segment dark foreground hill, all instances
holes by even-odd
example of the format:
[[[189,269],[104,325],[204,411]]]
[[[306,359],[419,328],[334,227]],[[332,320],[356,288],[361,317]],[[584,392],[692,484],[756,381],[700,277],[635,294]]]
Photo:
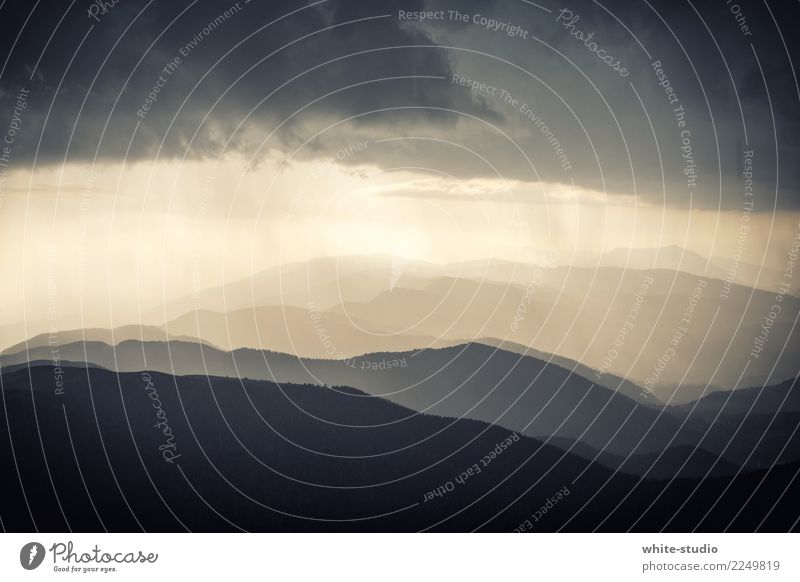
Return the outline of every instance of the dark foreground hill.
[[[553,506],[534,524],[534,531],[623,531],[627,530],[784,531],[797,527],[800,486],[797,463],[729,478],[681,479],[670,482],[641,479],[598,465],[540,442],[482,422],[422,415],[355,390],[195,376],[177,377],[159,373],[126,373],[68,368],[58,381],[51,366],[36,366],[3,374],[0,409],[0,469],[3,475],[0,514],[6,531],[232,531],[350,531],[483,530],[512,531],[548,503]],[[565,487],[569,494],[551,502]]]
[[[100,342],[72,343],[58,347],[61,360],[84,360],[108,369],[124,372],[156,370],[167,374],[242,377],[291,384],[315,384],[349,386],[417,412],[486,422],[541,440],[552,439],[576,441],[609,455],[597,460],[614,468],[621,464],[612,457],[638,457],[625,465],[625,472],[660,476],[673,467],[680,468],[687,457],[673,454],[660,458],[655,472],[648,470],[662,451],[681,446],[683,451],[699,449],[680,472],[681,476],[715,475],[731,464],[759,469],[800,460],[800,411],[769,405],[781,402],[788,391],[780,387],[763,389],[758,407],[748,414],[749,406],[726,406],[721,415],[697,412],[693,407],[672,407],[635,400],[643,392],[632,385],[617,392],[569,370],[536,357],[526,356],[481,344],[465,344],[439,349],[426,349],[413,352],[367,354],[349,361],[302,359],[285,354],[244,349],[227,352],[189,342],[149,342],[125,341],[114,347]],[[20,365],[27,358],[47,359],[46,347],[0,357],[3,366]],[[707,405],[702,399],[696,410],[715,410],[714,403]],[[713,459],[701,458],[705,450]],[[741,400],[738,390],[732,400]]]

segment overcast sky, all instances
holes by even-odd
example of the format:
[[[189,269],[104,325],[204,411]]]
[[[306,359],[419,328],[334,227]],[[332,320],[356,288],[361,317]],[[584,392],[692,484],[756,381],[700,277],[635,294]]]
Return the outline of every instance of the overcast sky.
[[[489,256],[522,260],[542,247],[559,248],[562,258],[620,247],[679,244],[707,256],[732,256],[751,201],[746,260],[779,268],[798,226],[800,103],[797,74],[799,8],[797,2],[663,2],[389,1],[264,2],[121,0],[106,10],[87,0],[68,2],[4,1],[0,10],[0,258],[11,280],[0,293],[3,305],[21,305],[56,280],[63,295],[95,293],[98,304],[130,309],[134,300],[148,306],[189,292],[199,281],[210,286],[283,261],[339,252],[385,252],[442,262]]]

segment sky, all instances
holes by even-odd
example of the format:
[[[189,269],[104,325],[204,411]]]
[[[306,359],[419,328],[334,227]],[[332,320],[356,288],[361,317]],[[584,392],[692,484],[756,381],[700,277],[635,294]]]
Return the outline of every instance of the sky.
[[[0,11],[0,141],[0,259],[6,278],[0,294],[4,322],[40,315],[55,287],[65,310],[81,297],[89,321],[105,322],[107,313],[130,313],[282,263],[335,254],[384,253],[444,263],[487,257],[525,262],[545,249],[555,249],[566,263],[616,248],[679,245],[708,257],[731,257],[744,236],[744,261],[781,269],[800,223],[798,42],[788,23],[797,22],[800,6],[787,2],[649,2],[403,1],[352,2],[120,1],[101,10],[98,3],[78,0],[71,3],[6,1]]]

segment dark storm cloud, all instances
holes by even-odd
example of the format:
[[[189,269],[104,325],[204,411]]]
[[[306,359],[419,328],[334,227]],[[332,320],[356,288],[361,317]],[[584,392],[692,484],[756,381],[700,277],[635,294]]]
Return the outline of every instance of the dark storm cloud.
[[[800,105],[797,84],[797,36],[791,28],[800,15],[799,4],[749,1],[676,2],[578,1],[539,4],[551,9],[549,13],[520,2],[500,3],[489,13],[497,19],[528,26],[533,43],[516,42],[510,50],[477,26],[466,38],[471,46],[497,43],[495,52],[541,78],[541,82],[530,78],[517,96],[528,98],[566,152],[574,169],[568,177],[588,188],[640,195],[645,201],[710,208],[742,209],[752,200],[757,211],[798,207],[800,179],[798,136],[800,132]],[[528,123],[531,139],[525,144],[534,159],[552,161],[538,166],[545,180],[567,182],[547,141]],[[494,82],[503,82],[492,74],[504,65],[472,59],[470,74]],[[527,120],[506,103],[493,99],[491,103],[509,119],[509,125],[526,125]],[[752,152],[753,197],[745,197],[745,152]],[[619,60],[628,73],[621,77],[610,65]],[[512,178],[528,179],[525,174],[503,167]],[[613,62],[607,64],[598,59],[598,49]],[[523,74],[516,72],[507,76],[509,84]],[[526,170],[519,159],[515,159],[516,168]]]
[[[140,159],[214,156],[223,145],[244,155],[285,156],[330,125],[337,124],[304,146],[297,158],[327,157],[351,141],[419,135],[458,143],[475,153],[439,141],[393,142],[345,159],[341,163],[374,163],[381,166],[426,165],[463,177],[492,176],[569,183],[616,193],[639,193],[645,200],[683,206],[743,208],[745,151],[752,150],[755,210],[798,207],[800,110],[792,60],[798,55],[796,35],[790,28],[800,14],[797,3],[743,1],[681,2],[538,2],[542,9],[520,0],[456,2],[409,0],[298,2],[161,1],[121,0],[102,11],[97,3],[79,0],[69,8],[58,2],[6,2],[0,13],[2,55],[10,55],[0,77],[0,107],[11,119],[21,89],[29,90],[13,148],[14,164],[29,164],[36,154],[39,163],[94,159]],[[456,73],[514,91],[545,120],[552,139],[516,105],[451,82]],[[398,11],[456,10],[469,16],[466,22],[447,17],[420,24],[398,20]],[[592,34],[592,42],[626,67],[627,76],[619,75],[574,33]],[[679,101],[672,104],[652,64],[658,60]],[[685,108],[686,128],[677,126],[676,105]],[[471,19],[478,14],[497,22],[497,29]],[[513,138],[535,166],[536,172],[506,136]],[[526,33],[511,37],[512,25]],[[538,76],[550,89],[521,70]],[[440,41],[451,49],[431,47]]]
[[[367,3],[330,1],[316,3],[304,2],[151,2],[123,0],[103,10],[84,0],[68,10],[59,2],[42,2],[34,9],[25,1],[3,7],[4,53],[11,51],[16,33],[22,30],[2,77],[3,105],[7,111],[21,87],[31,91],[24,129],[17,142],[18,154],[31,158],[38,144],[40,161],[59,161],[69,149],[69,160],[92,158],[97,152],[101,158],[121,158],[127,150],[136,124],[141,124],[127,154],[134,159],[154,156],[169,125],[163,156],[183,155],[195,131],[200,131],[188,155],[215,154],[226,138],[233,137],[232,148],[251,145],[300,108],[317,99],[298,119],[332,116],[333,120],[367,111],[402,106],[456,108],[491,117],[491,111],[452,91],[437,78],[449,75],[448,55],[437,49],[397,49],[392,47],[432,44],[422,31],[400,26],[395,16],[398,9],[424,9],[420,1]],[[435,110],[421,110],[411,117],[421,124],[448,124],[448,118]],[[287,121],[279,137],[290,140],[298,120]],[[240,133],[234,136],[233,129],[243,121]]]

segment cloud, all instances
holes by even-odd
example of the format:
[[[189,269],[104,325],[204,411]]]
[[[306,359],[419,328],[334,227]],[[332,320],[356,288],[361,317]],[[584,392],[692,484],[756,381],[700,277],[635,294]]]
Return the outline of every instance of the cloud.
[[[573,1],[568,9],[580,18],[571,25],[557,21],[558,5],[542,2],[543,9],[524,2],[459,2],[457,7],[467,20],[450,18],[454,5],[437,0],[218,2],[124,0],[90,18],[90,1],[78,1],[70,8],[53,0],[36,3],[12,0],[0,8],[0,47],[8,59],[0,74],[0,109],[9,120],[21,89],[31,92],[9,155],[15,166],[129,159],[243,157],[257,164],[266,157],[292,157],[299,160],[332,159],[346,145],[367,140],[373,145],[359,155],[336,159],[342,165],[424,166],[465,179],[501,178],[526,183],[574,183],[586,191],[623,193],[635,201],[684,207],[738,209],[745,203],[742,169],[745,150],[753,150],[756,211],[799,207],[800,98],[791,61],[799,57],[786,23],[796,22],[800,9],[795,3],[739,2],[750,36],[724,2],[695,7],[671,2],[651,8],[647,3]],[[418,22],[399,20],[398,11],[443,10],[447,18]],[[453,74],[480,81],[497,89],[494,94],[454,83]],[[621,78],[599,56],[601,50],[624,63],[630,75]],[[659,60],[676,103],[654,69]],[[482,24],[481,16],[509,26],[503,29]],[[686,127],[680,127],[675,107],[684,107]],[[380,142],[388,137],[430,139],[388,143]],[[507,35],[512,26],[525,31],[526,37]],[[687,159],[683,131],[687,129],[691,158]],[[686,174],[688,165],[697,177],[694,187]]]
[[[524,182],[499,178],[474,178],[465,180],[438,176],[429,178],[412,177],[382,184],[366,186],[356,189],[358,193],[383,197],[448,201],[453,202],[522,204],[555,204],[560,203],[590,205],[609,205],[631,207],[634,201],[630,196],[600,192],[561,183],[542,183]]]
[[[37,157],[44,162],[78,159],[167,156],[202,156],[218,154],[222,146],[249,154],[280,125],[271,146],[290,147],[305,137],[299,134],[309,126],[375,110],[412,104],[420,108],[405,118],[426,124],[452,123],[438,108],[453,108],[491,116],[490,110],[464,95],[453,92],[439,81],[450,73],[447,55],[438,49],[402,49],[394,47],[432,44],[423,32],[402,27],[393,15],[398,7],[422,9],[421,1],[383,2],[366,7],[359,3],[330,0],[303,5],[296,2],[167,3],[121,2],[94,20],[82,9],[68,11],[60,23],[64,7],[58,2],[42,2],[29,16],[27,3],[16,2],[4,8],[2,21],[6,40],[21,34],[0,82],[4,110],[21,87],[31,90],[31,105],[24,115],[22,132],[16,143],[17,159]],[[381,114],[360,123],[383,123]]]

